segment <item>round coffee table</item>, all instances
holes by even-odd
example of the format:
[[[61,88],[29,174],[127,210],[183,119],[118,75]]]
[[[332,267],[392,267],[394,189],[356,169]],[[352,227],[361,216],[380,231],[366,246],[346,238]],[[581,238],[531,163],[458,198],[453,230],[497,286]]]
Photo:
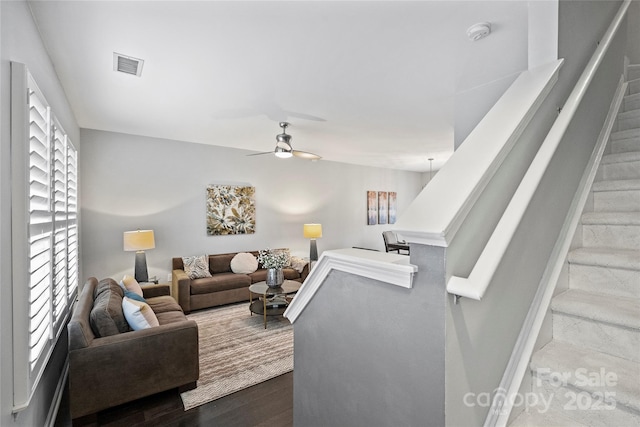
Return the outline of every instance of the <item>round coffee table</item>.
[[[253,284],[249,286],[250,298],[250,310],[252,314],[254,313],[263,316],[265,330],[267,326],[267,316],[282,315],[293,298],[289,295],[295,294],[300,289],[301,283],[293,280],[285,280],[281,287],[273,288],[269,287],[264,281]],[[254,294],[259,297],[255,300],[253,298]]]

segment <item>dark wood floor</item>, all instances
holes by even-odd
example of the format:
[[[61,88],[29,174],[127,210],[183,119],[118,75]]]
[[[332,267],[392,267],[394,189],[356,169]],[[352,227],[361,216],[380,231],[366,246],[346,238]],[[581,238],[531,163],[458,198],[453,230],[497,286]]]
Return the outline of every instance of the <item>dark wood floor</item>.
[[[177,389],[158,394],[97,413],[97,420],[83,425],[87,426],[107,426],[112,427],[123,426],[207,426],[244,427],[251,426],[288,427],[293,425],[293,373],[291,372],[216,400],[185,412]],[[55,425],[57,427],[67,427],[71,425],[68,403],[67,393],[65,392]]]

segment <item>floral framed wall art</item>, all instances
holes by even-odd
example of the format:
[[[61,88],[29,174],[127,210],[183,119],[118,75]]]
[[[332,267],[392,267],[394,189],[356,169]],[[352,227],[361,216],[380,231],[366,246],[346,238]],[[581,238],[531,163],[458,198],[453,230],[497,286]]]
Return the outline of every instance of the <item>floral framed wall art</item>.
[[[216,185],[209,185],[207,188],[207,200],[206,205],[207,224],[206,226],[208,235],[218,235],[251,234],[255,233],[255,204],[254,200],[255,188],[248,186]]]

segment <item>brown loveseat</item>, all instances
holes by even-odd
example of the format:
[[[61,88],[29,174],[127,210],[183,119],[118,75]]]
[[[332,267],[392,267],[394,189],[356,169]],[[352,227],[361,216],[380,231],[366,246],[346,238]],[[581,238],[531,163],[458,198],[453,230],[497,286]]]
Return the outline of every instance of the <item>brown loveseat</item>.
[[[266,280],[267,270],[259,266],[257,271],[247,274],[235,274],[231,268],[231,261],[237,253],[208,255],[209,270],[213,277],[191,279],[185,272],[182,257],[172,258],[172,293],[177,299],[184,312],[188,314],[190,311],[210,307],[249,300],[249,294],[248,287],[253,283]],[[285,279],[303,282],[309,273],[308,263],[301,272],[289,267],[283,269]],[[257,257],[259,251],[253,251],[249,252]]]
[[[159,326],[132,332],[124,316],[122,309],[123,290],[113,279],[98,280],[92,277],[87,280],[82,290],[68,326],[69,344],[69,399],[71,418],[75,419],[96,413],[101,410],[156,393],[174,388],[187,390],[195,387],[199,376],[198,339],[198,327],[194,320],[188,320],[174,299],[170,295],[169,285],[152,285],[142,286],[144,297],[158,319]],[[101,332],[108,336],[96,336]],[[96,297],[96,308],[92,314]]]

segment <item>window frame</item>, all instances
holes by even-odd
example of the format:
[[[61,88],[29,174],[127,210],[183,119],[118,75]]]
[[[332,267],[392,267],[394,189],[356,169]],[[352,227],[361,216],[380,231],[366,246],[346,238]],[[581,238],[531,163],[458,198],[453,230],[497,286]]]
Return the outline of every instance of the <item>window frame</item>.
[[[77,151],[53,113],[43,94],[24,64],[11,62],[11,126],[12,226],[13,354],[13,413],[19,412],[28,407],[58,340],[71,314],[77,294],[79,276],[77,195],[78,189],[78,162]],[[37,263],[31,252],[35,246],[31,240],[35,235],[42,244]],[[37,287],[31,280],[37,275],[31,272],[35,265],[43,269]],[[31,104],[39,104],[39,114],[31,114]],[[33,116],[38,124],[31,128]],[[32,339],[40,333],[43,340]],[[69,171],[73,172],[70,186]],[[31,147],[39,148],[36,154]]]

